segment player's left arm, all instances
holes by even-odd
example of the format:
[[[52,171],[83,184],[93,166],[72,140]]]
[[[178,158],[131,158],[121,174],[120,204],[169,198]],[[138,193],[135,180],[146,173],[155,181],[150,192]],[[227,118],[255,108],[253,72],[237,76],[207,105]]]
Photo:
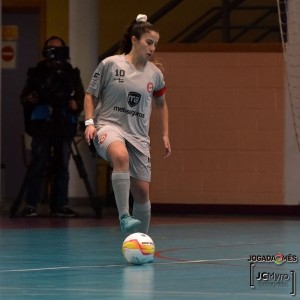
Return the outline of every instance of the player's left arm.
[[[165,154],[164,156],[165,158],[171,155],[171,147],[169,137],[169,118],[168,109],[165,97],[165,95],[161,95],[163,96],[155,97],[155,102],[158,113],[158,117],[159,119],[162,136],[162,138],[165,150]]]

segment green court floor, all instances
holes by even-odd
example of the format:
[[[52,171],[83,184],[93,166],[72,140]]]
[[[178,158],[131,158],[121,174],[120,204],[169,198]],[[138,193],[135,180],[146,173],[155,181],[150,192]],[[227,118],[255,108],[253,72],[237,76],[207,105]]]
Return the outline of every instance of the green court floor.
[[[215,217],[196,216],[179,218],[172,217],[154,216],[149,234],[155,243],[156,251],[154,263],[140,266],[130,265],[123,258],[121,250],[122,243],[126,236],[120,233],[116,219],[107,220],[90,218],[64,220],[52,218],[27,219],[23,218],[10,219],[6,217],[0,217],[0,299],[57,299],[137,299],[141,300],[156,299],[207,299],[233,300],[238,299],[300,299],[300,265],[294,261],[283,261],[300,256],[300,220],[283,218]],[[272,260],[274,255],[277,259],[276,263]],[[256,258],[250,263],[249,257]],[[260,260],[271,260],[266,263]]]

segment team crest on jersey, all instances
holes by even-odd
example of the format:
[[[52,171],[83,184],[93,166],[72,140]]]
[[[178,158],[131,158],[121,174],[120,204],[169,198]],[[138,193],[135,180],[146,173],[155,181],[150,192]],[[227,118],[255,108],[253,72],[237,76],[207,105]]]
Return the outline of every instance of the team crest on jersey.
[[[128,96],[127,101],[130,107],[134,107],[135,106],[140,102],[141,96],[139,93],[135,92],[129,92]]]
[[[107,133],[103,133],[100,137],[99,141],[101,145],[102,144],[103,144],[107,136]]]
[[[151,82],[150,81],[147,85],[147,90],[150,94],[153,90],[153,83]]]

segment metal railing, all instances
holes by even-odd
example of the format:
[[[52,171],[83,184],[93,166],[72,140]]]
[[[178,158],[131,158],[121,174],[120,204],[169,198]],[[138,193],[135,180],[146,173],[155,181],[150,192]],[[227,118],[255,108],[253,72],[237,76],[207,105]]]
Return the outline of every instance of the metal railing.
[[[271,33],[278,32],[278,40],[280,37],[278,19],[277,14],[278,14],[276,5],[272,6],[263,6],[255,5],[257,6],[247,5],[250,1],[244,0],[223,0],[223,5],[213,7],[203,14],[180,32],[169,40],[170,43],[196,43],[200,42],[211,33],[218,30],[222,39],[217,42],[222,42],[231,43],[240,41],[245,35],[251,31],[254,33],[255,37],[248,42],[260,42]],[[249,11],[253,19],[246,25],[242,25],[231,21],[231,17],[233,13],[237,14],[241,11],[245,11],[245,10]],[[271,25],[264,24],[264,20],[273,15],[276,22]]]
[[[161,19],[162,17],[168,13],[169,13],[177,6],[182,2],[184,1],[182,0],[171,0],[171,1],[162,7],[156,12],[148,18],[148,20],[149,22],[154,24],[157,20]],[[115,54],[118,51],[119,47],[119,41],[115,43],[112,46],[99,56],[99,62],[108,56]]]
[[[211,7],[197,18],[173,36],[167,39],[167,43],[194,43],[205,42],[209,35],[218,33],[219,40],[215,40],[215,42],[234,43],[246,40],[253,43],[263,42],[272,34],[273,41],[280,42],[280,30],[279,28],[277,4],[275,0],[273,5],[251,5],[251,0],[222,0],[221,5]],[[174,9],[181,5],[188,5],[189,2],[182,0],[171,0],[148,18],[149,22],[154,23],[162,19],[165,15],[175,13]],[[99,56],[99,61],[108,56],[115,54],[119,48],[119,40]],[[242,16],[239,21],[238,16],[233,22],[232,17],[237,15],[249,10],[248,16],[251,16],[251,20],[247,24],[243,24]],[[199,9],[198,5],[197,7],[188,7],[192,10]],[[248,34],[251,38],[246,39]]]

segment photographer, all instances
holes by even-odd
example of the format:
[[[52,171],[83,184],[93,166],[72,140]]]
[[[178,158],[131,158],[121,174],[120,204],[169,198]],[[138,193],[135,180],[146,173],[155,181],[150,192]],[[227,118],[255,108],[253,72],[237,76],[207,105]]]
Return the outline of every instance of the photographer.
[[[75,68],[68,62],[69,56],[69,49],[61,38],[52,35],[44,44],[43,52],[44,60],[40,61],[37,66],[28,70],[28,75],[26,83],[21,94],[21,102],[24,108],[25,120],[25,130],[32,138],[31,148],[32,154],[32,162],[28,170],[29,173],[27,185],[27,190],[25,198],[26,202],[26,206],[24,210],[24,216],[32,217],[37,215],[37,203],[42,199],[45,189],[45,184],[47,171],[50,167],[52,182],[50,208],[53,216],[70,217],[76,216],[75,212],[69,208],[68,192],[69,176],[69,162],[71,154],[71,146],[72,140],[76,133],[78,117],[83,108],[84,90],[79,70]]]

